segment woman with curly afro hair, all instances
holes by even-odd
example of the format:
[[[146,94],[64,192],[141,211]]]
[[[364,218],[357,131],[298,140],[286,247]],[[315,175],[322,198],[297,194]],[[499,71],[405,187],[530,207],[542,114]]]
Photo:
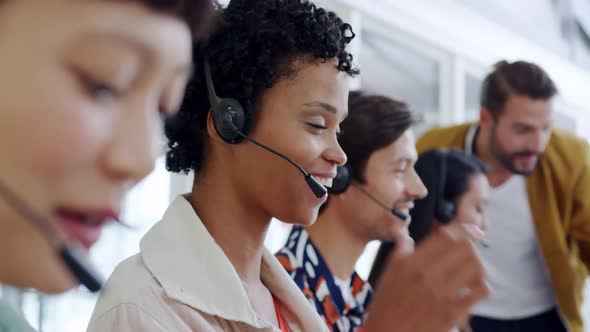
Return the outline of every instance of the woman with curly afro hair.
[[[93,314],[89,331],[326,331],[326,326],[275,258],[263,245],[272,218],[299,225],[311,225],[316,219],[319,208],[327,198],[323,185],[329,186],[338,166],[346,163],[346,157],[338,143],[339,124],[347,114],[348,78],[358,72],[352,65],[352,57],[344,48],[354,36],[352,28],[333,13],[304,0],[231,0],[226,9],[219,9],[217,26],[207,41],[194,46],[194,76],[190,82],[180,112],[166,127],[169,149],[166,166],[173,172],[194,172],[193,192],[176,198],[162,218],[141,241],[139,254],[121,263],[110,278]],[[307,177],[291,163],[259,146],[258,142],[285,155],[300,166]],[[234,98],[227,108],[227,99],[220,103],[216,98]]]

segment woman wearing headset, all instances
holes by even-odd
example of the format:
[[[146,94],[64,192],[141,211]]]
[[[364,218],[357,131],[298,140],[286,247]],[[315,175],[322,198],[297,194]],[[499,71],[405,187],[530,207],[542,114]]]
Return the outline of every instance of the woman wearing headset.
[[[421,154],[416,167],[417,172],[431,190],[431,195],[417,202],[412,212],[412,222],[409,227],[410,235],[418,244],[435,228],[451,222],[470,223],[485,231],[488,220],[487,209],[490,192],[490,187],[486,177],[487,166],[476,157],[472,155],[468,155],[459,150],[431,150]]]
[[[324,185],[329,185],[337,167],[347,160],[337,141],[339,125],[347,113],[348,77],[357,74],[351,63],[351,56],[344,49],[353,36],[352,29],[334,14],[303,0],[231,0],[227,8],[219,10],[220,22],[207,41],[195,46],[194,74],[179,115],[166,126],[170,149],[167,158],[167,169],[177,172],[194,171],[194,185],[191,194],[178,197],[167,210],[162,220],[153,227],[141,241],[139,254],[123,262],[116,268],[99,300],[88,331],[256,331],[323,331],[325,326],[270,252],[264,248],[264,239],[272,217],[295,224],[308,225],[315,221],[320,206],[326,198]],[[309,176],[305,176],[291,163],[250,140],[264,144],[291,159]],[[209,329],[200,328],[195,322],[206,323]]]
[[[77,259],[71,256],[70,245],[79,244],[86,250],[95,243],[104,224],[118,215],[125,193],[137,182],[151,171],[157,154],[162,125],[161,117],[173,114],[180,103],[190,66],[191,36],[198,37],[210,14],[209,1],[171,1],[165,5],[158,1],[130,1],[0,0],[0,152],[0,251],[0,283],[22,288],[34,288],[45,293],[59,293],[77,286],[85,277]],[[30,326],[0,302],[0,331],[29,331]],[[94,280],[89,287],[95,290],[101,286]]]

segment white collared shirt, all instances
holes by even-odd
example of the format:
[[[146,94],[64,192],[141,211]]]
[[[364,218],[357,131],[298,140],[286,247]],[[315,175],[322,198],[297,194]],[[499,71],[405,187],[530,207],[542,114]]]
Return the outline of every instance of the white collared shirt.
[[[117,266],[100,296],[88,328],[88,332],[175,331],[279,331],[256,314],[251,305],[241,281],[231,263],[209,233],[185,197],[180,196],[168,208],[162,220],[155,225],[140,242],[140,253],[127,259]],[[261,265],[261,280],[280,303],[279,308],[292,331],[327,331],[324,323],[272,254],[265,249]]]

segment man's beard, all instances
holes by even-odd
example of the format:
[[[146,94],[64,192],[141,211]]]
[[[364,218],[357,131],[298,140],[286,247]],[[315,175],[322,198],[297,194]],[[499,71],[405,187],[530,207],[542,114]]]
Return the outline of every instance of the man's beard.
[[[506,152],[500,143],[494,131],[493,130],[490,142],[490,150],[495,159],[500,163],[502,167],[514,174],[522,175],[525,176],[529,175],[533,172],[537,165],[541,155],[535,152],[527,150],[518,151],[510,153]],[[537,159],[533,165],[528,169],[520,169],[516,166],[515,159],[519,157],[537,157]]]

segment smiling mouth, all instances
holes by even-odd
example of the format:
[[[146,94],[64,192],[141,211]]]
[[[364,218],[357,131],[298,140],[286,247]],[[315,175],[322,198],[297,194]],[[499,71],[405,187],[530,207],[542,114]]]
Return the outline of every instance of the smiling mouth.
[[[332,185],[333,179],[331,178],[324,177],[314,176],[315,179],[324,186],[328,188],[332,187]]]
[[[411,222],[411,216],[410,212],[413,207],[413,205],[408,207],[406,203],[403,207],[394,207],[393,209],[402,213],[406,215],[407,217],[407,219],[405,219],[406,225],[409,225]]]

